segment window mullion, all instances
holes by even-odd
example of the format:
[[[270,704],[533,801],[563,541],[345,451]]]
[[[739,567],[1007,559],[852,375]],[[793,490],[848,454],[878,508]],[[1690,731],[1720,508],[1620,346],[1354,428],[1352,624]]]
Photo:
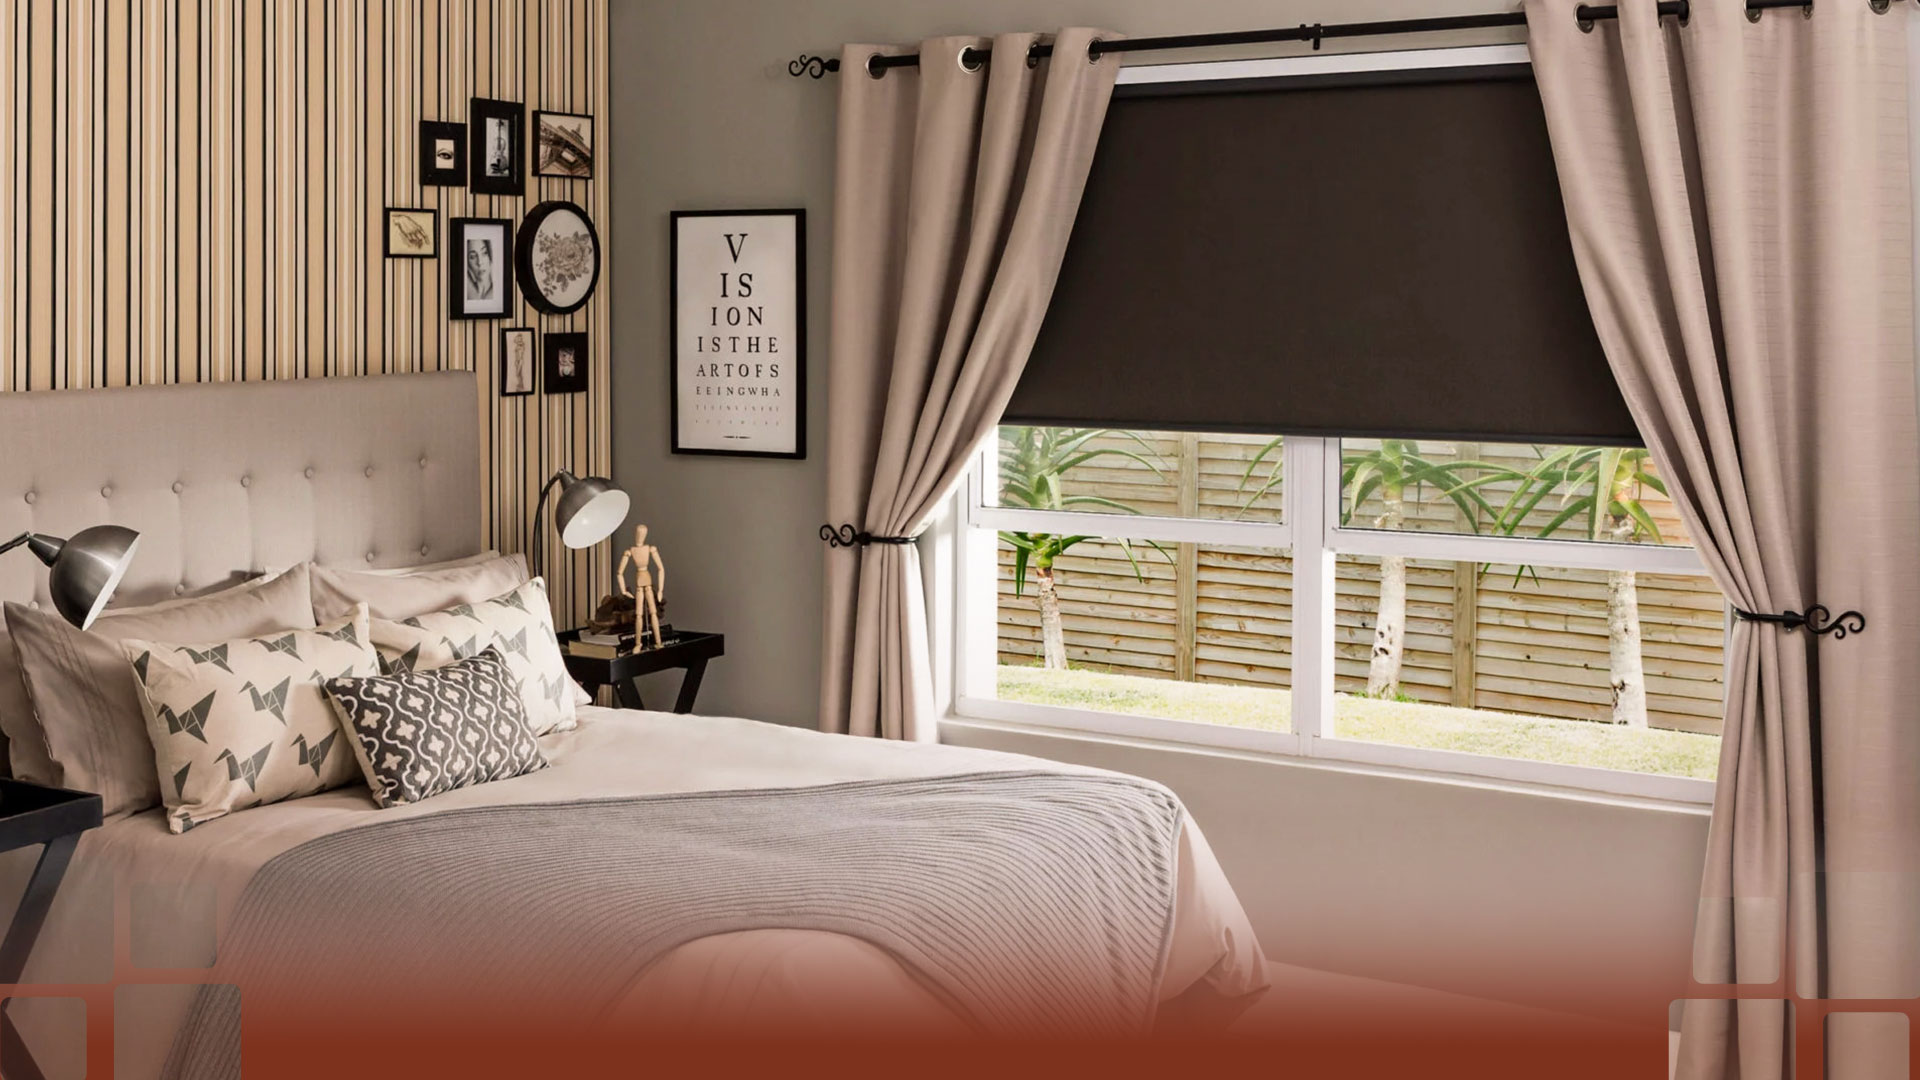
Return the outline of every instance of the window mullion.
[[[1328,458],[1332,442],[1320,438],[1290,437],[1286,440],[1285,515],[1292,532],[1292,603],[1291,730],[1301,737],[1302,748],[1311,755],[1315,738],[1331,731],[1334,688],[1335,561],[1328,542],[1330,530],[1329,509],[1338,492],[1328,492]]]

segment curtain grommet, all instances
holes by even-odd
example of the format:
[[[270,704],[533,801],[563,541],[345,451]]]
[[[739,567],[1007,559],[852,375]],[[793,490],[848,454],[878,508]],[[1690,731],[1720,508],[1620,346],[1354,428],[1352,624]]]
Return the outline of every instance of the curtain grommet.
[[[871,55],[865,65],[866,70],[869,77],[878,80],[884,78],[887,72],[887,68],[883,62],[881,54],[877,53]]]
[[[1759,8],[1747,7],[1745,13],[1747,21],[1758,24],[1761,20],[1762,12]]]
[[[1026,54],[1026,65],[1030,70],[1038,68],[1041,58],[1040,51],[1042,46],[1037,42],[1030,46]]]
[[[1575,11],[1576,26],[1583,33],[1592,33],[1596,26],[1596,21],[1591,16],[1587,5],[1581,4],[1576,6]]]
[[[971,74],[977,74],[985,65],[984,59],[979,58],[978,51],[969,46],[961,49],[958,54],[957,59],[958,65],[962,71]]]
[[[1891,0],[1869,0],[1869,8],[1876,14],[1886,14],[1890,8]]]
[[[1096,37],[1090,40],[1088,48],[1088,60],[1090,64],[1097,64],[1102,56],[1102,39]]]

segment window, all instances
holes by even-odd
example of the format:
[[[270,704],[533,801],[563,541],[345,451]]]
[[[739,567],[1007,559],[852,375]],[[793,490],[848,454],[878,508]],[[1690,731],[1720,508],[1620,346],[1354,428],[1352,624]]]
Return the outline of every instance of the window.
[[[1726,614],[1645,451],[1625,448],[1257,436],[1006,426],[984,451],[968,492],[958,590],[958,711],[964,715],[1687,800],[1705,799],[1717,766]]]

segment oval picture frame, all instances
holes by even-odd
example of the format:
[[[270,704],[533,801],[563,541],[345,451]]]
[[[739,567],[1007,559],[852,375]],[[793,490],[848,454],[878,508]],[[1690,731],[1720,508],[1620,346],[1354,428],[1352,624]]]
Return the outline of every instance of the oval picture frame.
[[[596,228],[584,208],[568,200],[551,200],[534,207],[525,218],[518,232],[515,245],[516,276],[526,301],[537,310],[547,315],[566,315],[578,310],[590,299],[596,289],[602,261],[601,247]],[[541,233],[570,220],[577,221],[584,232],[587,250],[583,253],[551,251],[553,243],[541,244]],[[576,285],[584,277],[584,288]],[[591,265],[579,265],[583,259]]]

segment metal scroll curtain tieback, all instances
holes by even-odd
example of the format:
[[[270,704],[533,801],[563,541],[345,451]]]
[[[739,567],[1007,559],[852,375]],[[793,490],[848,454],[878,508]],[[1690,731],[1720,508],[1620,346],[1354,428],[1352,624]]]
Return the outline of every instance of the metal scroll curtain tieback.
[[[1780,614],[1756,613],[1734,608],[1734,614],[1741,620],[1782,626],[1790,633],[1806,627],[1814,636],[1832,634],[1835,639],[1844,639],[1852,633],[1864,632],[1866,625],[1864,615],[1857,611],[1847,611],[1835,618],[1826,606],[1816,604],[1809,607],[1805,613],[1790,610]]]
[[[819,537],[832,548],[853,547],[863,547],[876,544],[893,545],[909,545],[916,542],[917,537],[876,536],[870,533],[856,530],[855,526],[847,523],[837,527],[828,524],[820,526]]]

